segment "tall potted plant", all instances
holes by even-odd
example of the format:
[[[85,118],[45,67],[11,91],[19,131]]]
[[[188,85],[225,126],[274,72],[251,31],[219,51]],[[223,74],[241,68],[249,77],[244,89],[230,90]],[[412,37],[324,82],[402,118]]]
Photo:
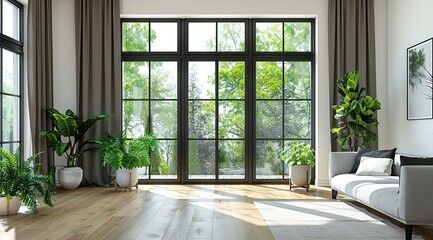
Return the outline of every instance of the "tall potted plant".
[[[50,146],[53,147],[58,156],[64,156],[67,161],[66,167],[59,170],[59,182],[64,189],[74,189],[78,187],[82,180],[82,169],[75,164],[77,164],[77,160],[83,153],[92,149],[89,145],[97,142],[93,139],[85,139],[85,133],[99,121],[112,117],[112,115],[106,114],[96,115],[91,117],[85,121],[80,121],[77,115],[72,110],[68,109],[64,114],[53,108],[47,108],[46,111],[48,117],[50,118],[54,125],[54,129],[49,131],[43,131],[40,133],[40,137],[46,137]]]
[[[336,139],[343,149],[354,151],[357,146],[364,146],[376,140],[377,138],[377,134],[368,129],[368,126],[377,126],[378,122],[374,115],[377,110],[381,109],[381,104],[377,98],[370,96],[365,93],[367,89],[359,86],[360,72],[358,71],[346,73],[342,78],[337,81],[338,85],[338,92],[340,95],[340,104],[332,106],[335,111],[334,119],[338,120],[338,126],[331,129],[331,132],[337,135]]]
[[[140,137],[128,140],[125,133],[115,136],[108,134],[102,140],[98,142],[100,145],[100,150],[102,154],[102,164],[116,170],[116,183],[122,187],[130,187],[136,185],[138,181],[138,168],[141,167],[150,166],[150,152],[157,146],[157,140],[152,134],[146,134]]]
[[[309,188],[309,184],[311,180],[311,167],[315,167],[315,155],[314,151],[309,144],[301,142],[294,143],[287,143],[281,155],[281,159],[290,166],[290,190],[292,187],[292,185],[305,187],[308,192]]]
[[[38,211],[38,194],[42,194],[43,202],[49,206],[53,207],[53,201],[52,192],[50,188],[52,179],[48,176],[39,174],[38,169],[39,165],[34,163],[34,161],[41,153],[31,156],[27,160],[19,161],[22,157],[22,148],[18,147],[14,154],[13,154],[2,148],[0,148],[0,215],[12,215],[17,213],[22,202],[29,208],[32,213],[36,214]]]

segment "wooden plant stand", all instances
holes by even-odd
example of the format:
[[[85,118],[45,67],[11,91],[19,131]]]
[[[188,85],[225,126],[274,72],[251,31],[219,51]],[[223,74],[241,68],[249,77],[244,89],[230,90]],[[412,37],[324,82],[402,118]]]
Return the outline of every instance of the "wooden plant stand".
[[[306,174],[306,180],[307,184],[305,185],[293,185],[291,181],[291,178],[289,178],[289,190],[292,190],[292,187],[299,187],[306,188],[306,191],[309,192],[310,184],[308,180],[309,178],[309,172],[307,169]]]
[[[124,190],[125,192],[127,188],[129,188],[130,193],[132,190],[133,185],[132,184],[132,173],[130,170],[129,175],[130,175],[129,178],[129,187],[127,187],[123,188]],[[117,183],[117,179],[115,179],[114,184],[115,190],[118,190],[118,186],[120,189],[120,187]],[[138,181],[134,186],[136,187],[136,191],[138,191]]]

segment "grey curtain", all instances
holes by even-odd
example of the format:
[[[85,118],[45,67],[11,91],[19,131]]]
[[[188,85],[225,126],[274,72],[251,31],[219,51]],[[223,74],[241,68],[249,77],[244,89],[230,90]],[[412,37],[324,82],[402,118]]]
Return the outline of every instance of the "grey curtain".
[[[27,40],[28,88],[28,97],[30,124],[30,128],[32,139],[32,149],[34,153],[43,151],[44,153],[37,160],[41,164],[41,172],[46,175],[49,168],[54,165],[54,158],[52,149],[48,148],[46,139],[40,139],[38,135],[41,130],[47,130],[53,128],[43,109],[53,106],[53,74],[52,45],[52,0],[32,0],[28,2],[28,17]]]
[[[374,14],[374,0],[329,0],[329,56],[330,106],[338,104],[339,98],[336,81],[347,72],[352,71],[359,70],[361,74],[360,85],[368,89],[367,93],[372,96],[376,96],[375,41]],[[331,133],[331,151],[340,151],[341,147],[335,139],[335,135]],[[337,126],[337,122],[334,118],[334,112],[330,107],[331,115],[331,127]],[[377,148],[377,140],[368,147],[373,148]],[[377,129],[373,129],[377,134]]]
[[[90,130],[87,137],[94,138],[101,138],[106,133],[116,134],[120,132],[121,124],[120,120],[121,112],[121,80],[120,17],[119,0],[75,0],[75,7],[76,34],[77,100],[77,114],[83,121],[95,114],[112,114],[116,117],[99,122]],[[83,180],[82,185],[103,185],[109,182],[109,176],[106,170],[101,167],[101,161],[99,152],[95,151],[85,152],[79,162],[83,169]]]

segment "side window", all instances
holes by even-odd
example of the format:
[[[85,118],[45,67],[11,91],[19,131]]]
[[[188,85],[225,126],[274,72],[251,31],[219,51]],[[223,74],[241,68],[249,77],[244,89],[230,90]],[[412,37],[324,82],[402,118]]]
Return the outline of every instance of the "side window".
[[[2,20],[0,44],[0,67],[1,71],[0,82],[0,103],[1,109],[0,113],[1,117],[0,128],[1,133],[0,138],[1,146],[9,151],[13,152],[21,142],[21,133],[22,110],[21,106],[22,78],[23,68],[22,63],[23,53],[22,30],[23,26],[22,19],[23,19],[22,12],[23,6],[15,0],[1,0],[1,12]]]

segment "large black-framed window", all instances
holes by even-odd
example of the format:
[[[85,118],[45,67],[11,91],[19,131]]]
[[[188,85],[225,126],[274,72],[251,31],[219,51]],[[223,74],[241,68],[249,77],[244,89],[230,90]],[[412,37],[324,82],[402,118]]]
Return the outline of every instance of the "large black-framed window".
[[[23,74],[23,5],[14,0],[1,0],[0,5],[1,16],[0,23],[0,68],[2,73],[0,76],[0,103],[1,109],[0,114],[1,118],[0,127],[0,143],[2,147],[12,152],[16,150],[18,146],[22,141],[22,96]]]
[[[122,19],[123,105],[123,129],[131,138],[148,131],[160,138],[160,149],[152,154],[152,166],[143,170],[141,178],[146,181],[193,183],[212,182],[236,182],[243,183],[288,181],[288,167],[279,159],[279,152],[297,141],[307,142],[314,146],[315,19]],[[161,92],[170,92],[168,97]],[[161,105],[159,111],[154,105]]]

